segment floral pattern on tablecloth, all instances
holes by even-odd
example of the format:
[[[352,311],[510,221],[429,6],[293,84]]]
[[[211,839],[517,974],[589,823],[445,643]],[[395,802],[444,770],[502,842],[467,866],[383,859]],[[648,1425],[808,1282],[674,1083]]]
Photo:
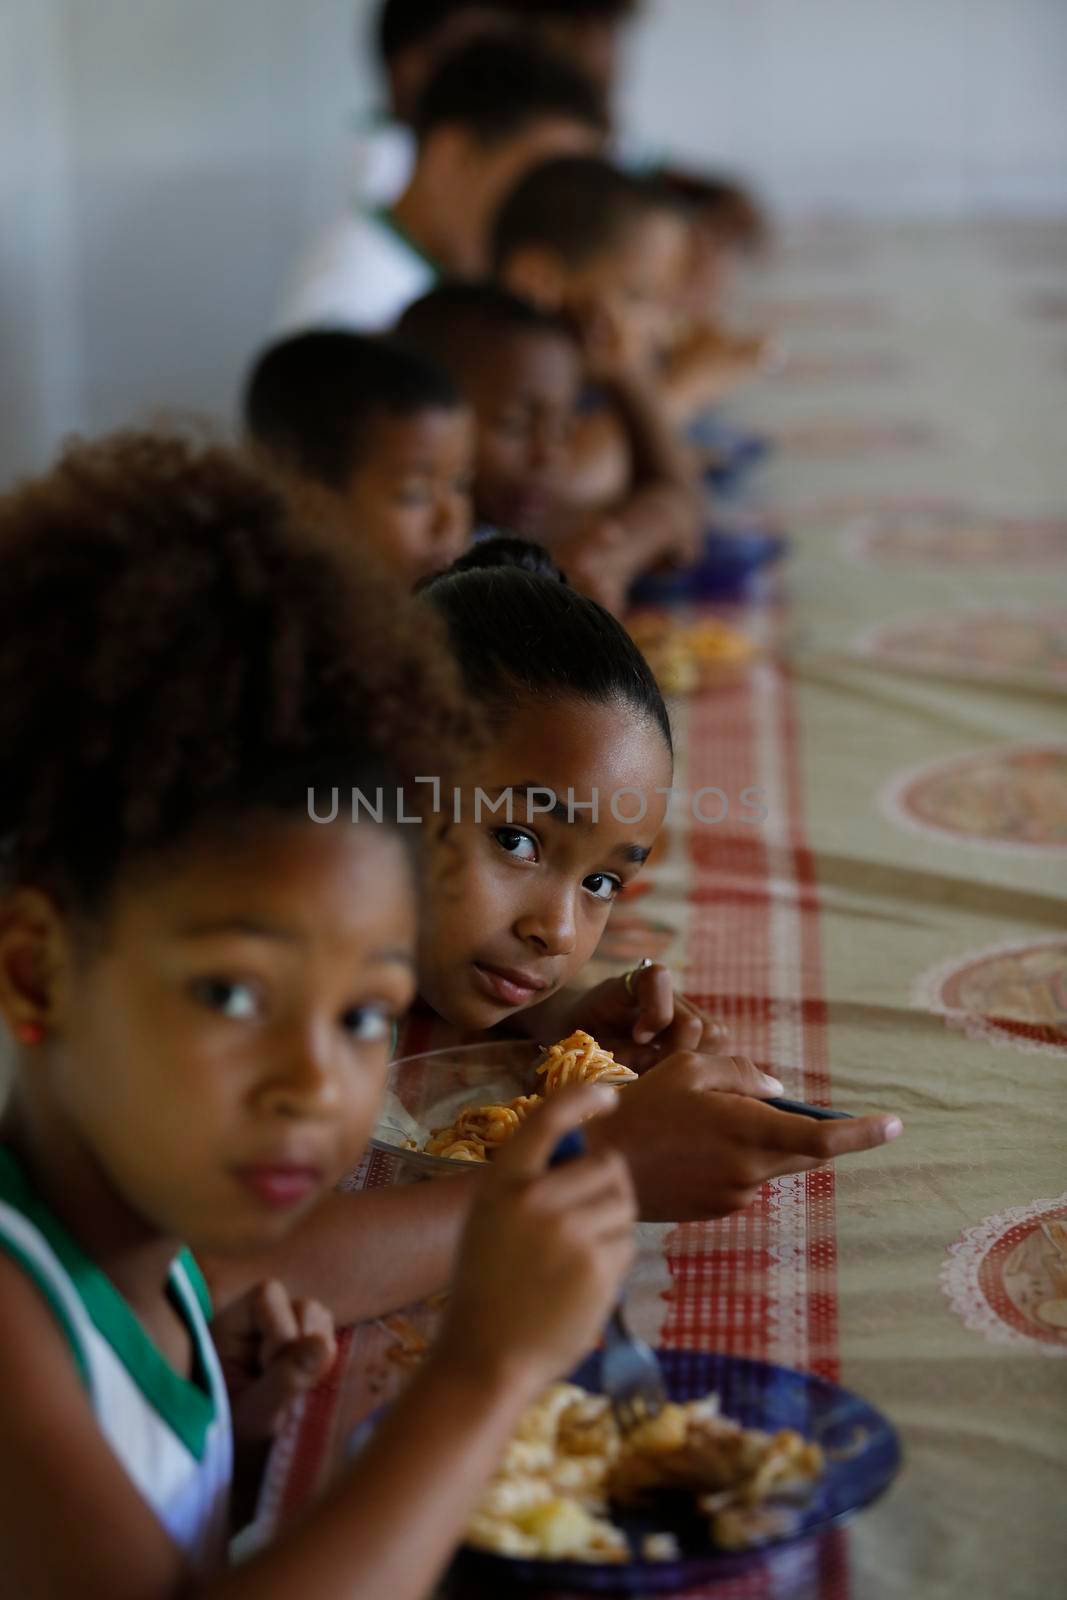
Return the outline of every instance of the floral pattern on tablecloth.
[[[941,1285],[952,1307],[970,1329],[980,1333],[993,1343],[1028,1349],[1049,1356],[1067,1356],[1067,1198],[1067,1194],[996,1214],[967,1229],[951,1247],[940,1274]]]
[[[948,1024],[973,1039],[1000,1046],[1009,1046],[1031,1053],[1067,1057],[1067,938],[1057,936],[1044,941],[1006,943],[957,957],[920,976],[913,991],[914,1004],[942,1015]]]
[[[1067,744],[1048,743],[990,749],[958,755],[898,774],[884,787],[879,798],[884,813],[891,821],[929,837],[1001,851],[1067,853]]]

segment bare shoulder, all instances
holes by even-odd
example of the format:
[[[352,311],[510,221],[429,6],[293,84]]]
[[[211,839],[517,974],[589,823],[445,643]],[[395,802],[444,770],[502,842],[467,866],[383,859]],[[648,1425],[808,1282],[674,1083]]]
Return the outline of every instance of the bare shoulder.
[[[88,1405],[71,1347],[55,1311],[28,1272],[5,1249],[0,1248],[0,1303],[3,1307],[4,1337],[0,1343],[0,1403],[6,1416],[10,1407],[20,1408],[28,1399],[21,1386],[37,1387],[38,1377],[41,1384],[47,1383],[50,1393],[61,1392],[69,1385],[72,1399],[79,1399],[87,1410]]]

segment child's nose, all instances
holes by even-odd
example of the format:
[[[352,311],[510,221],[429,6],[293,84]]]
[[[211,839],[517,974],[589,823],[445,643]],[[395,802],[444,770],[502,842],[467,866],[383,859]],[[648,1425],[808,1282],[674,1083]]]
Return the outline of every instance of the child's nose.
[[[455,549],[457,556],[466,546],[470,537],[472,521],[469,496],[456,493],[443,496],[438,502],[433,529],[435,541],[439,546]]]
[[[271,1115],[295,1118],[312,1118],[332,1115],[340,1106],[340,1075],[336,1070],[326,1042],[309,1035],[292,1039],[278,1054],[260,1088],[258,1097],[259,1109]]]
[[[523,941],[537,948],[539,952],[547,955],[564,956],[573,953],[576,943],[576,922],[573,899],[570,895],[560,895],[523,914],[516,923],[516,932]]]
[[[541,425],[530,431],[528,457],[531,468],[545,472],[556,470],[563,457],[563,444],[557,429],[550,425]]]

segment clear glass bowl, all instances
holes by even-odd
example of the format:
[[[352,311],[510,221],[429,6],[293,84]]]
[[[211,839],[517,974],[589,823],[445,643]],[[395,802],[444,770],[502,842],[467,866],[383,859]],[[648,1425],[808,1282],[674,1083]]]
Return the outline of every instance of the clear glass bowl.
[[[471,1169],[472,1162],[430,1155],[407,1146],[408,1139],[421,1147],[435,1130],[451,1124],[462,1109],[508,1101],[520,1095],[541,1091],[534,1066],[543,1052],[535,1042],[526,1040],[492,1042],[454,1047],[398,1059],[389,1066],[383,1106],[371,1142],[372,1147],[426,1173],[454,1172]]]

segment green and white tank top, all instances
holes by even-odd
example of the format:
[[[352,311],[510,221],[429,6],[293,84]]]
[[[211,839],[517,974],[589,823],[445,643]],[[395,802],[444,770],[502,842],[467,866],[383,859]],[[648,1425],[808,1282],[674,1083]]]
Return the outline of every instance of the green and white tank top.
[[[132,1480],[196,1571],[207,1571],[225,1560],[232,1461],[231,1425],[224,1380],[208,1327],[211,1308],[205,1283],[189,1252],[183,1250],[171,1265],[170,1290],[175,1307],[189,1331],[195,1355],[193,1379],[183,1378],[165,1359],[123,1297],[32,1190],[12,1152],[0,1146],[0,1248],[26,1272],[47,1301],[67,1339],[100,1428]]]

